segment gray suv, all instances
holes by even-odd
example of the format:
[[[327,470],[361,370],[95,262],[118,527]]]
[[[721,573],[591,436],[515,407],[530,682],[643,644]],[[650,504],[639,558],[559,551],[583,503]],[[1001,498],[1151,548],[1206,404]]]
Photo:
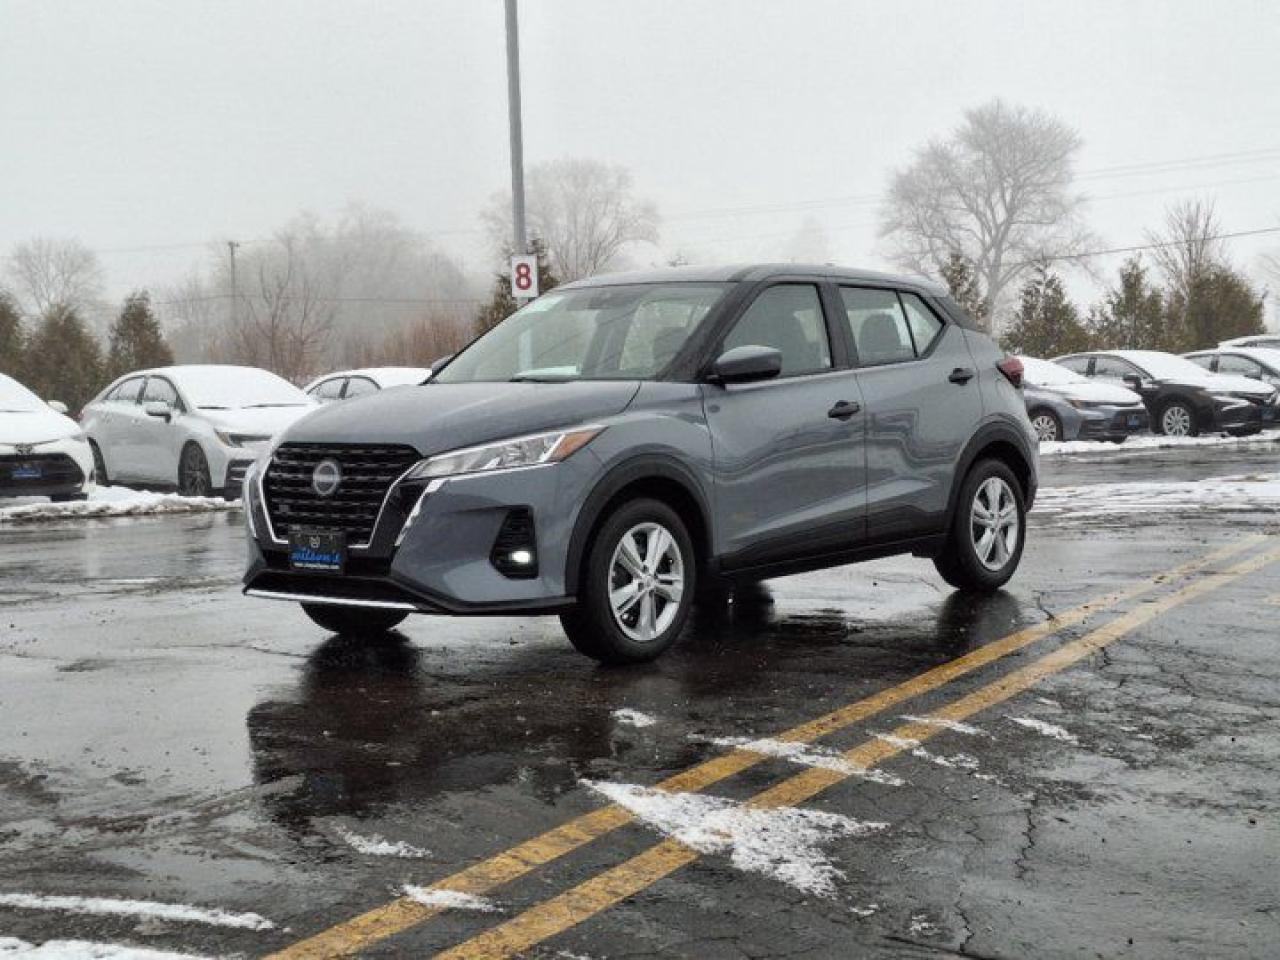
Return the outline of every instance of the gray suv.
[[[789,265],[664,270],[602,277],[557,287],[476,340],[421,386],[399,387],[313,412],[281,435],[246,480],[245,506],[250,535],[246,593],[299,603],[317,625],[339,632],[387,631],[411,613],[558,615],[575,648],[605,663],[654,659],[679,636],[696,595],[742,582],[903,553],[931,558],[945,581],[963,590],[991,591],[1006,583],[1019,563],[1037,476],[1037,446],[1021,396],[1021,365],[976,329],[943,289],[925,281],[865,272]]]

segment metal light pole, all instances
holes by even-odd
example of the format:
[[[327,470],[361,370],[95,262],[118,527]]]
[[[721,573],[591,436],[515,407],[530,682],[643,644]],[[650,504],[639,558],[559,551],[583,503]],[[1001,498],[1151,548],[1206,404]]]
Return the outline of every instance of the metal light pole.
[[[231,287],[230,300],[230,318],[232,331],[234,330],[238,321],[238,311],[237,307],[238,293],[236,270],[236,250],[241,244],[235,241],[227,241],[230,260],[230,283]]]
[[[518,23],[517,0],[505,0],[508,86],[514,244],[514,253],[520,255],[527,254],[523,162]]]

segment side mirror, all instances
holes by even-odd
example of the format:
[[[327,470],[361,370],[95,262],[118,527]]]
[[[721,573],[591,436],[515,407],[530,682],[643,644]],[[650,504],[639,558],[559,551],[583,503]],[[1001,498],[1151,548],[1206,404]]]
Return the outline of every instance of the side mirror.
[[[447,354],[429,363],[429,369],[430,373],[426,379],[428,381],[432,378],[451,362],[456,354]]]
[[[1140,391],[1142,388],[1142,378],[1136,375],[1130,374],[1122,378],[1125,386],[1134,391]]]
[[[48,401],[47,405],[53,410],[58,413],[64,415],[68,415],[68,408],[64,402],[54,400],[56,401]]]
[[[147,416],[163,419],[167,422],[170,422],[172,418],[172,411],[168,404],[161,401],[150,401],[144,404],[144,411]]]
[[[708,378],[711,382],[723,384],[753,382],[777,377],[782,372],[782,355],[777,349],[760,345],[744,345],[727,351],[718,357],[711,366]]]

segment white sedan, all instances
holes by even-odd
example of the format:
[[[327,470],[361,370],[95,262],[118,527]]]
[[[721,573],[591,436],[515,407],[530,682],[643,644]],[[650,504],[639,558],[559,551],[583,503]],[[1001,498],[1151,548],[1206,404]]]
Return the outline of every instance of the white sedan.
[[[133,372],[115,381],[85,407],[81,421],[92,448],[99,482],[171,487],[188,496],[206,496],[220,493],[230,500],[239,495],[245,472],[274,436],[317,407],[315,400],[279,376],[258,368],[216,365],[188,365]]]
[[[66,407],[56,402],[45,403],[28,389],[10,377],[0,374],[0,497],[47,496],[56,501],[83,499],[94,485],[94,467],[92,454],[81,427],[66,415]]]
[[[303,389],[306,393],[322,403],[362,396],[395,386],[422,384],[431,376],[431,369],[419,367],[380,367],[356,369],[331,373],[316,379]]]

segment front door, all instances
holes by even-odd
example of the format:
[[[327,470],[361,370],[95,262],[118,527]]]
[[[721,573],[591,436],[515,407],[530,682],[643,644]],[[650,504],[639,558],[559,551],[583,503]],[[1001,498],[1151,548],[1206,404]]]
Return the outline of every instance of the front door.
[[[704,388],[704,406],[713,444],[717,551],[730,569],[837,550],[859,544],[865,534],[865,472],[862,401],[856,374],[838,365],[817,285],[785,282],[764,289],[734,324],[715,353],[746,345],[770,346],[782,353],[782,372],[776,379],[746,384],[708,385]]]
[[[178,462],[180,454],[178,439],[180,431],[173,422],[182,415],[182,407],[176,390],[169,381],[161,377],[151,376],[147,380],[136,415],[136,424],[134,428],[136,457],[139,470],[144,480],[151,483],[174,485],[178,483]],[[169,411],[169,420],[148,415],[145,410],[147,403],[164,403]]]

